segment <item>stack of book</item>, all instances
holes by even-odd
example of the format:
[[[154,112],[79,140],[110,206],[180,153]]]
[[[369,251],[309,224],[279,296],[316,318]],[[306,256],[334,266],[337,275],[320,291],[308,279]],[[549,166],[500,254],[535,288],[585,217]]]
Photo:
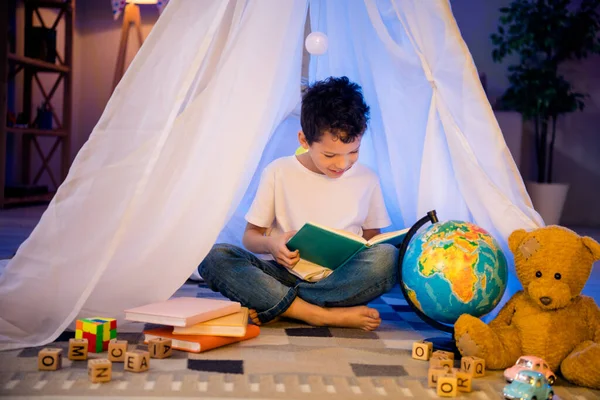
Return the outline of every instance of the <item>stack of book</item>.
[[[260,332],[259,326],[248,324],[248,308],[241,307],[240,303],[227,300],[206,299],[191,297],[180,297],[125,310],[125,320],[162,325],[156,328],[144,330],[144,342],[157,338],[171,339],[173,349],[198,353],[218,347],[256,337]]]

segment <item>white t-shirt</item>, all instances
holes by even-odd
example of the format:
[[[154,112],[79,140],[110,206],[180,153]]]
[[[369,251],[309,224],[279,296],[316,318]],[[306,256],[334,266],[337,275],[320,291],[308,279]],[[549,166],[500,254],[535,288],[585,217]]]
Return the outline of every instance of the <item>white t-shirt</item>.
[[[313,222],[333,228],[348,231],[362,236],[363,229],[379,229],[389,226],[391,222],[386,209],[377,175],[369,168],[359,163],[354,164],[351,169],[339,178],[332,178],[311,171],[301,164],[295,155],[275,160],[264,169],[254,201],[245,217],[248,222],[260,227],[272,228],[271,236],[279,235],[284,232],[298,230],[307,222]]]

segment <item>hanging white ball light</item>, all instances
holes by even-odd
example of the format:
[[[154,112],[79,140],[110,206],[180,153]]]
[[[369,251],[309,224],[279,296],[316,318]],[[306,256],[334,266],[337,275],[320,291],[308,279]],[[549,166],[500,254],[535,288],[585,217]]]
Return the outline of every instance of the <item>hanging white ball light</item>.
[[[305,42],[305,46],[308,52],[313,55],[322,55],[327,51],[328,47],[328,38],[324,33],[320,32],[311,32],[306,38]]]

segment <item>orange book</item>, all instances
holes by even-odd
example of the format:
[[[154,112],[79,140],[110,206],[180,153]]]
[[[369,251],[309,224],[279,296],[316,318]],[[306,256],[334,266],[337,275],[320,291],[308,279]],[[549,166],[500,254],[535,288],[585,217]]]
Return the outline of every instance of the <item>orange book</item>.
[[[165,327],[147,330],[143,332],[145,334],[144,343],[156,338],[172,339],[172,348],[178,350],[198,353],[219,347],[257,337],[260,332],[260,328],[255,325],[248,325],[244,336],[240,337],[209,336],[203,335],[173,335],[171,327]]]
[[[243,306],[239,312],[200,323],[187,327],[174,327],[173,332],[174,335],[201,335],[218,336],[243,337],[246,333],[248,322],[249,309]]]
[[[125,310],[125,320],[183,327],[185,327],[231,314],[239,312],[241,308],[240,303],[227,300],[211,299],[191,297],[181,297],[177,298],[172,298],[165,301],[145,305]]]

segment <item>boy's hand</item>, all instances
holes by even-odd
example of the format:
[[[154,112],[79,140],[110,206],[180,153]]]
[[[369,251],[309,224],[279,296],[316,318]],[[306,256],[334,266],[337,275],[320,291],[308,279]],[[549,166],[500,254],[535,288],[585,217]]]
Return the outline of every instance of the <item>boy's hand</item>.
[[[300,259],[299,252],[298,250],[292,252],[287,248],[286,244],[289,239],[297,232],[295,231],[289,231],[279,236],[273,237],[273,240],[271,244],[271,250],[270,252],[276,261],[280,264],[288,268],[292,269],[297,264]]]

